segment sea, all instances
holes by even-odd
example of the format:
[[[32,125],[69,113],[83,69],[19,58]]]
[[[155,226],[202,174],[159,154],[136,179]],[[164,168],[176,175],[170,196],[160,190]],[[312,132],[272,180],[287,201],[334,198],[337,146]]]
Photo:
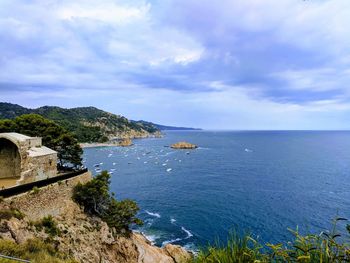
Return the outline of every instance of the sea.
[[[225,242],[231,233],[243,234],[248,233],[263,244],[270,243],[286,243],[294,238],[292,231],[297,229],[301,233],[319,233],[330,229],[336,217],[350,218],[350,131],[166,131],[163,138],[136,139],[132,147],[101,147],[84,149],[84,163],[96,176],[102,169],[111,172],[111,189],[119,200],[128,198],[136,201],[140,208],[138,216],[144,221],[144,225],[133,229],[141,232],[156,245],[163,246],[169,243],[181,245],[195,251],[210,244]],[[172,144],[181,141],[186,141],[200,146],[195,150],[175,150],[168,147]],[[345,239],[347,221],[338,221],[338,230]]]

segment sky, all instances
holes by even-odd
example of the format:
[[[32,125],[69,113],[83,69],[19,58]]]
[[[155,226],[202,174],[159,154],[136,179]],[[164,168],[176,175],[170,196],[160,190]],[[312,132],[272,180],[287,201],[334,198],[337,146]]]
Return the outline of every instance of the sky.
[[[0,0],[0,101],[14,103],[33,108],[48,105],[68,107],[92,106],[136,120],[142,119],[162,124],[217,129],[249,130],[254,129],[350,129],[350,0],[160,0],[73,0]]]

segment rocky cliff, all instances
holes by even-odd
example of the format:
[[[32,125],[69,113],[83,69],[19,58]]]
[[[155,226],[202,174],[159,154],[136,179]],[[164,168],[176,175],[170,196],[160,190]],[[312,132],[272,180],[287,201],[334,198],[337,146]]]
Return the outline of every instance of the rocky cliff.
[[[154,263],[158,262],[167,263],[178,263],[186,262],[191,259],[191,254],[179,246],[172,245],[168,245],[163,248],[156,247],[146,240],[141,234],[133,233],[128,237],[114,237],[111,231],[105,222],[98,218],[86,215],[80,207],[71,199],[72,193],[72,188],[79,182],[85,183],[92,178],[89,172],[80,176],[42,188],[38,190],[27,193],[3,200],[0,204],[0,214],[5,215],[4,211],[19,211],[22,216],[2,216],[0,220],[0,238],[10,240],[19,244],[23,244],[28,240],[33,238],[42,240],[53,243],[58,251],[79,262],[97,263],[101,262],[108,263],[121,263],[125,262],[136,263]],[[43,228],[37,228],[38,224],[44,218],[50,216],[59,230],[53,234]]]

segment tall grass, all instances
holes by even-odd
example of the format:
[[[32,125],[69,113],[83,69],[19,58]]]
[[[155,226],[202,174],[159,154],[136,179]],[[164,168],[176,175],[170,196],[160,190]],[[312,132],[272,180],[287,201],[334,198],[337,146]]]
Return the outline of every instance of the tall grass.
[[[285,244],[281,243],[277,244],[270,244],[262,245],[249,235],[245,235],[241,237],[234,233],[230,235],[229,239],[225,245],[222,245],[217,242],[215,246],[210,246],[200,252],[193,262],[198,263],[241,263],[245,262],[249,263],[268,262],[297,262],[314,263],[318,262],[323,263],[350,262],[350,245],[337,231],[337,223],[347,219],[341,218],[336,218],[333,222],[333,226],[331,230],[317,234],[313,234],[301,235],[298,230],[290,230],[294,236],[294,240]]]
[[[199,263],[203,262],[212,263],[221,262],[219,263],[233,262],[231,263],[240,262],[268,262],[268,257],[262,252],[263,246],[254,239],[249,235],[245,235],[241,237],[235,232],[230,234],[228,241],[224,245],[217,241],[215,245],[202,250],[194,260],[194,262]]]
[[[78,263],[74,260],[61,253],[57,252],[57,249],[52,245],[44,242],[38,239],[31,239],[27,241],[23,244],[18,244],[14,242],[0,239],[0,253],[7,256],[16,257],[22,259],[30,260],[31,263]],[[16,261],[0,258],[0,263],[12,263]]]

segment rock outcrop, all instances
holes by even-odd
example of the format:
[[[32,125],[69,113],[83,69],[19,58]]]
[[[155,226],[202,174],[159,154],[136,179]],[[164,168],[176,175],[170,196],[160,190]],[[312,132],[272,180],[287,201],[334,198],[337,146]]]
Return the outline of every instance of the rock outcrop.
[[[0,238],[11,240],[22,245],[27,239],[37,238],[43,240],[48,240],[49,235],[42,229],[38,230],[32,222],[36,222],[46,216],[51,215],[57,224],[61,234],[49,238],[54,243],[57,250],[73,258],[79,262],[90,263],[97,263],[101,262],[108,263],[183,263],[192,258],[191,254],[179,246],[172,245],[168,245],[163,248],[155,247],[144,237],[140,234],[136,233],[131,233],[129,237],[114,237],[110,228],[100,218],[90,216],[84,213],[82,209],[71,199],[73,186],[79,182],[83,183],[91,179],[91,174],[87,173],[80,176],[42,188],[36,193],[27,193],[3,200],[0,204],[0,210],[4,211],[14,209],[23,212],[25,216],[19,219],[15,217],[0,219]]]
[[[127,138],[125,139],[119,140],[117,143],[118,146],[127,147],[133,145],[133,143],[131,139]]]
[[[198,148],[198,146],[187,142],[179,142],[174,144],[173,145],[172,143],[171,148],[176,149],[194,149]]]

